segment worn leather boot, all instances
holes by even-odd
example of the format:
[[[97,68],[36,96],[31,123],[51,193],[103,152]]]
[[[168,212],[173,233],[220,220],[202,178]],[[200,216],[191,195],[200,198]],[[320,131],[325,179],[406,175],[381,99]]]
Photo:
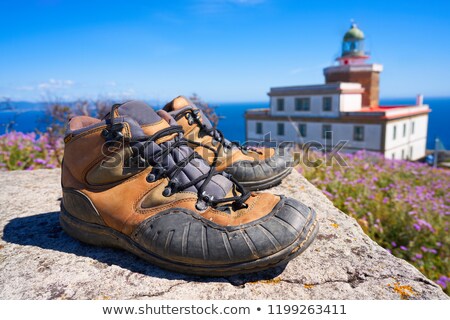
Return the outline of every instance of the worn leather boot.
[[[73,237],[90,244],[124,249],[158,266],[178,272],[210,276],[220,276],[252,272],[285,264],[302,252],[311,244],[318,230],[315,211],[295,200],[267,193],[248,193],[227,173],[219,173],[190,148],[184,138],[182,129],[168,113],[162,110],[157,113],[144,103],[132,101],[121,105],[115,105],[103,121],[84,116],[72,118],[66,136],[62,176],[63,199],[61,206],[60,222],[63,229]]]
[[[272,148],[257,148],[245,147],[227,140],[223,135],[221,131],[214,128],[205,114],[188,99],[181,96],[168,103],[163,109],[170,113],[183,128],[185,136],[191,147],[219,171],[224,171],[231,174],[245,189],[252,191],[265,189],[277,185],[291,172],[293,164],[293,156],[284,149]]]

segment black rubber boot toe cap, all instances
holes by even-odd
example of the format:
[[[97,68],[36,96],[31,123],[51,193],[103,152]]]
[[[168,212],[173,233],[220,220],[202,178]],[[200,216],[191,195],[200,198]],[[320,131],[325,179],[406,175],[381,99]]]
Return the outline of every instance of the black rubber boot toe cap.
[[[311,235],[311,229],[315,227],[315,212],[297,200],[282,198],[272,212],[265,217],[244,225],[223,227],[215,224],[186,209],[178,209],[165,212],[148,219],[139,226],[134,235],[134,240],[161,258],[189,265],[209,267],[224,265],[234,265],[238,268],[240,264],[244,265],[249,263],[256,264],[260,261],[266,264],[275,263],[279,260],[282,260],[294,251],[298,250],[300,245]]]
[[[286,150],[282,150],[276,149],[275,153],[272,157],[259,161],[238,161],[234,163],[225,171],[230,174],[248,190],[262,190],[278,184],[291,172],[293,164],[293,158],[291,153]]]

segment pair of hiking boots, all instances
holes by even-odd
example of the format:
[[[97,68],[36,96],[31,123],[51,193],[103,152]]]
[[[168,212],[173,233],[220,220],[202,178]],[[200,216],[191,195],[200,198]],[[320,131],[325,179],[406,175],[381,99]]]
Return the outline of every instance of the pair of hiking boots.
[[[292,157],[270,148],[253,149],[244,147],[226,140],[221,132],[213,128],[203,113],[186,98],[178,97],[157,112],[143,102],[133,101],[113,106],[109,114],[102,120],[84,116],[75,117],[69,121],[65,142],[62,176],[63,199],[61,205],[60,224],[67,233],[77,239],[90,244],[124,249],[160,267],[179,272],[209,276],[221,276],[258,271],[285,264],[305,250],[312,242],[318,230],[315,211],[296,200],[273,194],[252,192],[278,184],[292,169]]]

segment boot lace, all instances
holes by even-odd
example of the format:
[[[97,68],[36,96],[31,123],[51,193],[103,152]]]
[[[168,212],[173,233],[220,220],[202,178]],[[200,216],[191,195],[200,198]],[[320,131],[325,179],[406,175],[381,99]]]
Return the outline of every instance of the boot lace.
[[[198,153],[194,151],[188,156],[182,159],[169,168],[168,161],[163,161],[176,150],[183,146],[188,146],[188,142],[183,136],[183,130],[181,126],[172,126],[161,130],[151,136],[136,137],[128,138],[128,142],[132,148],[133,152],[129,160],[130,165],[139,166],[139,168],[145,168],[152,165],[152,171],[147,175],[146,180],[150,183],[163,178],[168,178],[169,181],[163,192],[163,196],[167,197],[171,195],[184,190],[201,182],[200,187],[197,187],[198,193],[198,200],[196,204],[196,209],[204,211],[209,205],[225,211],[228,206],[235,210],[247,207],[246,200],[250,197],[250,193],[245,190],[232,176],[224,172],[220,173],[216,171],[214,166],[210,166],[209,171],[186,183],[181,183],[177,177],[189,163],[195,159],[204,160]],[[216,198],[205,191],[207,186],[215,175],[222,175],[233,182],[232,192],[234,193],[232,197]],[[110,125],[104,130],[102,134],[106,141],[117,141],[125,139],[121,133],[124,124],[118,122]],[[147,153],[148,147],[152,143],[157,144],[162,150],[151,154]],[[157,143],[158,139],[176,134],[175,138],[165,143]]]
[[[210,146],[193,140],[187,140],[192,144],[205,148],[213,152],[214,156],[213,163],[210,165],[215,167],[217,163],[221,149],[229,150],[235,147],[239,148],[243,154],[247,154],[250,152],[255,152],[259,154],[263,154],[260,150],[247,146],[242,145],[237,142],[231,142],[226,139],[223,134],[220,130],[213,127],[208,128],[205,124],[202,123],[200,116],[200,111],[197,109],[191,109],[186,112],[181,114],[177,116],[176,120],[177,120],[184,116],[188,121],[189,126],[196,123],[199,128],[199,132],[210,136],[213,138],[211,144],[214,146]],[[220,146],[216,147],[218,143]]]

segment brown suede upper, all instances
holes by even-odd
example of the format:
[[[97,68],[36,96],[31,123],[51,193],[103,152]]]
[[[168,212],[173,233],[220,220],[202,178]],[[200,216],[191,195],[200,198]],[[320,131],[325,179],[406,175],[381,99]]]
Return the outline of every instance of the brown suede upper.
[[[64,140],[66,141],[62,171],[62,185],[64,189],[76,189],[86,195],[91,201],[106,224],[111,227],[129,236],[143,220],[167,209],[180,208],[188,209],[219,225],[226,226],[235,226],[253,221],[270,213],[279,201],[280,197],[266,193],[253,193],[246,201],[247,207],[229,213],[210,207],[203,211],[196,210],[197,196],[196,192],[186,191],[177,192],[167,197],[162,195],[162,191],[168,183],[168,178],[162,178],[150,183],[145,179],[153,167],[141,168],[124,168],[124,159],[130,155],[131,151],[125,139],[121,144],[111,147],[106,147],[102,131],[106,128],[105,124],[80,133],[72,133]],[[143,126],[143,131],[148,135],[152,135],[162,129],[166,128],[170,125],[164,119],[157,123]],[[98,120],[83,118],[75,118],[71,120],[72,129],[78,129],[98,122]],[[235,156],[229,157],[230,161],[236,161],[240,159],[253,159],[249,156],[234,150]],[[131,131],[126,122],[122,132],[125,138],[131,137]],[[172,137],[165,137],[156,143],[162,143]],[[196,132],[194,127],[190,132]]]

